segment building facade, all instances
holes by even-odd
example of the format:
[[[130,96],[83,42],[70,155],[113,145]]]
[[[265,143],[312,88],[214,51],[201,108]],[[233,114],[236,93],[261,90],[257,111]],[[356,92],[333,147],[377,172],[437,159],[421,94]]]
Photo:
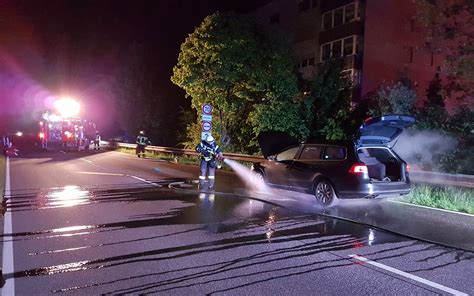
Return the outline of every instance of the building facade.
[[[332,58],[343,57],[345,61],[344,73],[353,78],[353,101],[357,102],[376,92],[382,84],[392,84],[404,77],[409,78],[416,89],[420,103],[425,99],[429,84],[438,72],[442,77],[445,57],[441,52],[434,51],[426,45],[427,29],[416,22],[416,8],[413,0],[273,0],[255,10],[253,14],[260,22],[268,24],[283,31],[289,38],[297,64],[304,78],[311,79],[317,73],[317,64]],[[454,107],[453,101],[450,105],[448,99],[447,107]]]

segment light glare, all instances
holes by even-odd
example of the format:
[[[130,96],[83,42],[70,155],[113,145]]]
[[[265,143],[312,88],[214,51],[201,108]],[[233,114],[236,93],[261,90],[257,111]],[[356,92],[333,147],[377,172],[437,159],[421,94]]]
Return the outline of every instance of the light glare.
[[[68,98],[64,98],[54,102],[54,106],[59,113],[60,113],[63,118],[67,118],[74,117],[78,115],[80,110],[80,104],[76,101],[72,99]]]

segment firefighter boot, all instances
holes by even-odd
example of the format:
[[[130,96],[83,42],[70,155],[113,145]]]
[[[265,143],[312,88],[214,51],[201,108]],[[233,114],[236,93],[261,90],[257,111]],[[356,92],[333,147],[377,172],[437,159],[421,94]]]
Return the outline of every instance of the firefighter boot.
[[[209,176],[209,183],[208,190],[212,191],[213,189],[214,191],[214,186],[215,176]]]

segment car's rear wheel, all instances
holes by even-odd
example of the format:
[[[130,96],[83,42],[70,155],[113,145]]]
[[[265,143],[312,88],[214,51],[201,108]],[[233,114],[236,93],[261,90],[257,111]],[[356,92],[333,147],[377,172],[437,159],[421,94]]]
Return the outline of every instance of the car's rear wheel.
[[[316,199],[319,204],[325,207],[327,207],[331,205],[335,202],[336,196],[335,190],[334,189],[332,185],[328,180],[322,179],[317,182],[315,186],[315,190],[314,194]]]

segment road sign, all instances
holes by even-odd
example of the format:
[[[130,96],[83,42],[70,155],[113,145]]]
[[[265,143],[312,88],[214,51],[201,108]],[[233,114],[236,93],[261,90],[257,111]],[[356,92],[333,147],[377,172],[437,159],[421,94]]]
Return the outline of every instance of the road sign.
[[[208,115],[212,114],[213,108],[211,105],[206,103],[207,104],[203,104],[202,107],[202,113],[204,114],[208,114]]]
[[[210,136],[211,134],[211,132],[201,132],[201,140],[205,140],[209,134]]]
[[[202,131],[205,132],[209,132],[212,128],[212,123],[208,121],[203,121],[202,124]]]
[[[202,114],[202,121],[212,121],[212,115]]]

